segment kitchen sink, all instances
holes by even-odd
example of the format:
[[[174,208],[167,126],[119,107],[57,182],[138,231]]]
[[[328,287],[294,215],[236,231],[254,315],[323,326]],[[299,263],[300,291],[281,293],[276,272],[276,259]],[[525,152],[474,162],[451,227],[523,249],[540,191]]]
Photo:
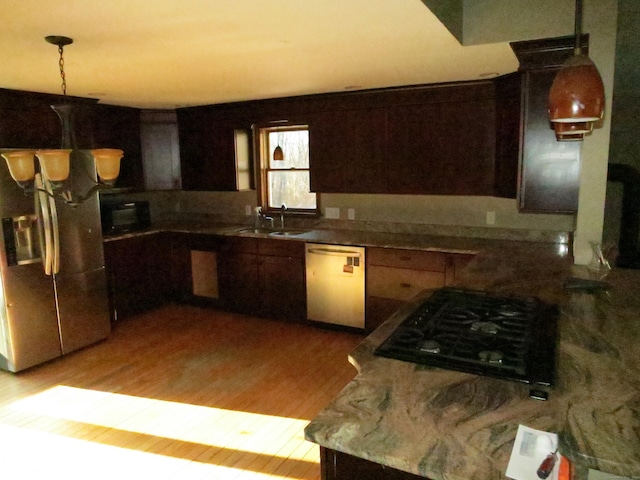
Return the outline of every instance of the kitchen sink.
[[[309,230],[283,230],[279,231],[274,231],[270,233],[270,235],[275,236],[294,236],[301,235],[309,232],[307,231]]]
[[[249,227],[247,228],[243,228],[236,231],[238,233],[243,233],[262,234],[270,234],[275,233],[272,229],[266,228],[253,228]]]

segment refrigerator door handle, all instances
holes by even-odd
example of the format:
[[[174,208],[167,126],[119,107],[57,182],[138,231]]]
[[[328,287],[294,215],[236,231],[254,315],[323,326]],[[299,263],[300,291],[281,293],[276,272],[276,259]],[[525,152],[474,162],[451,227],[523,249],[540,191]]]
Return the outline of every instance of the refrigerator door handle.
[[[41,225],[40,230],[44,234],[40,237],[44,239],[43,266],[46,275],[52,275],[52,241],[50,219],[48,209],[48,200],[47,195],[44,191],[44,185],[40,174],[36,174],[35,179],[35,186],[37,190],[35,196],[36,209],[35,209],[40,225]]]
[[[47,198],[49,205],[49,209],[51,222],[52,242],[52,270],[53,274],[59,274],[60,258],[60,251],[59,228],[57,209],[54,197],[50,185],[47,185],[47,191],[51,194]]]

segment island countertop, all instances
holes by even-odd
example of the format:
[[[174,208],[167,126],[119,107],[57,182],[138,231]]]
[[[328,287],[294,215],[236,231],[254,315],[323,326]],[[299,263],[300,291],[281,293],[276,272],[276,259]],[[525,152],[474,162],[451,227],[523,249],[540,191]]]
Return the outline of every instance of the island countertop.
[[[432,293],[427,291],[397,312],[359,345],[348,358],[359,372],[336,398],[311,421],[305,430],[306,438],[322,446],[435,480],[503,479],[519,424],[560,434],[560,453],[572,460],[575,470],[574,478],[587,478],[588,468],[640,479],[640,271],[614,269],[605,280],[611,285],[608,291],[580,292],[563,288],[564,282],[572,276],[589,278],[586,268],[572,266],[546,246],[532,244],[516,251],[487,251],[476,256],[459,283],[461,287],[513,294],[531,295],[560,306],[557,379],[547,401],[533,400],[529,395],[529,385],[435,368],[374,356],[374,349],[387,338],[412,308]]]

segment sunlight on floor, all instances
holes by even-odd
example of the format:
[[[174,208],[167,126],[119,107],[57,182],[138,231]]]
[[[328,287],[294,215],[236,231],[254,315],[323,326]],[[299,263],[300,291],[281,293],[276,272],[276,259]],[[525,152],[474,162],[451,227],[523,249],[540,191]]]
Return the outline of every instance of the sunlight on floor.
[[[300,470],[311,470],[318,462],[318,446],[304,440],[303,429],[308,421],[239,411],[234,411],[62,386],[57,386],[0,408],[0,447],[3,473],[12,472],[7,478],[85,479],[90,478],[218,479],[307,478],[279,475],[274,468],[286,461]],[[270,470],[259,466],[267,463],[273,464]]]

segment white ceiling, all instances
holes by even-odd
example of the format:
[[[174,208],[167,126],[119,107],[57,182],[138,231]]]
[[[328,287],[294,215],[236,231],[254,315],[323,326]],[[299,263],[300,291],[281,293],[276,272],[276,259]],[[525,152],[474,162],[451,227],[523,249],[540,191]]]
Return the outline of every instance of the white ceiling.
[[[46,35],[65,35],[75,41],[64,49],[67,94],[75,96],[99,98],[102,103],[148,108],[166,108],[339,91],[476,79],[516,71],[518,63],[507,43],[462,47],[420,0],[27,0],[1,0],[4,20],[0,33],[0,88],[61,93],[57,48],[43,40]]]

